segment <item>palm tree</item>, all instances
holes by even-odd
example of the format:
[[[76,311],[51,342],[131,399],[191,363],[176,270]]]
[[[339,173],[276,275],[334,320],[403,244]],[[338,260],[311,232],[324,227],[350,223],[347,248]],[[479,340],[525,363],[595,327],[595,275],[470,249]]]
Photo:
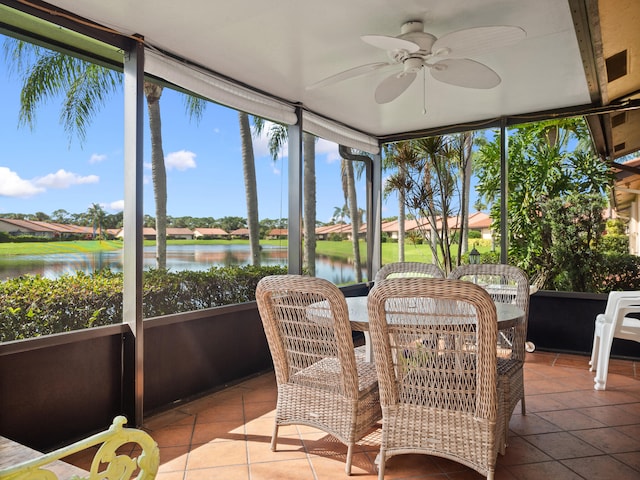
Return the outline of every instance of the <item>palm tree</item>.
[[[240,131],[242,150],[242,159],[245,185],[247,209],[247,226],[249,230],[250,244],[250,251],[253,265],[260,266],[259,226],[257,190],[253,146],[248,114],[239,111],[239,117]]]
[[[92,238],[95,239],[96,237],[96,232],[98,232],[98,238],[104,238],[103,225],[106,216],[106,212],[104,210],[100,205],[96,203],[92,203],[91,207],[88,209],[87,214],[91,222],[93,233]]]
[[[386,154],[383,161],[383,168],[386,170],[397,168],[395,176],[397,182],[390,182],[385,185],[385,193],[387,195],[393,191],[397,191],[398,197],[398,261],[403,262],[405,259],[405,237],[406,209],[406,197],[407,165],[413,162],[417,153],[411,141],[404,141],[387,146]]]
[[[304,249],[304,263],[310,276],[315,276],[315,261],[316,239],[315,229],[316,225],[316,182],[315,159],[315,137],[307,133],[303,133],[303,207],[304,223],[303,227]]]
[[[451,245],[454,238],[448,219],[459,215],[455,208],[460,205],[460,191],[464,188],[459,186],[458,171],[462,168],[459,156],[461,150],[455,137],[433,137],[412,141],[402,156],[395,156],[395,161],[402,163],[405,167],[403,174],[397,173],[389,178],[387,188],[396,190],[405,189],[405,205],[420,218],[427,220],[420,228],[425,239],[429,240],[434,262],[447,272],[451,270],[454,256],[451,252]],[[405,145],[398,145],[403,150]]]
[[[343,224],[345,223],[344,219],[349,216],[348,215],[348,206],[345,199],[345,204],[341,207],[336,206],[335,208],[334,206],[334,212],[332,216],[332,220],[334,223],[339,222],[337,223]]]
[[[309,276],[315,276],[315,260],[316,238],[315,234],[316,218],[316,184],[315,161],[315,147],[316,137],[304,131],[303,136],[303,212],[304,264]],[[288,131],[286,126],[278,123],[272,123],[269,128],[268,136],[270,153],[274,162],[278,157],[288,138]],[[265,120],[254,116],[254,134],[259,135],[265,130]]]
[[[355,184],[356,174],[359,179],[365,167],[364,161],[370,159],[365,155],[352,153],[350,148],[342,145],[339,145],[339,152],[342,158],[341,167],[342,186],[345,197],[345,203],[348,207],[349,216],[351,219],[352,241],[354,260],[354,266],[356,278],[356,282],[362,282],[362,275],[361,260],[359,244],[359,231],[360,225]]]
[[[474,132],[465,132],[461,134],[459,159],[460,163],[460,173],[462,177],[461,208],[460,212],[461,222],[461,232],[458,252],[457,263],[459,266],[463,254],[468,251],[469,216],[470,194],[470,186],[472,171],[472,152]]]
[[[163,90],[162,86],[146,81],[144,83],[144,91],[147,102],[151,137],[152,176],[156,209],[156,267],[161,270],[166,270],[166,253],[167,201],[166,172],[162,142],[160,107],[159,101]]]

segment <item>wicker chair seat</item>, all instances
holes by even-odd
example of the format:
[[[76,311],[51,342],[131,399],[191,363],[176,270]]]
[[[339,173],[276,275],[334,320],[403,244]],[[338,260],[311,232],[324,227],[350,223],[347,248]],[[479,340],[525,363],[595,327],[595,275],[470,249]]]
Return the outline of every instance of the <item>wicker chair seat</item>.
[[[325,358],[304,369],[297,372],[290,377],[290,383],[324,390],[337,391],[341,394],[345,394],[341,390],[342,383],[338,380],[341,373],[341,367],[339,361],[335,356],[329,358]],[[363,395],[378,388],[377,383],[377,378],[374,364],[367,362],[363,360],[359,361],[356,356],[356,366],[358,373],[358,387],[359,395]]]

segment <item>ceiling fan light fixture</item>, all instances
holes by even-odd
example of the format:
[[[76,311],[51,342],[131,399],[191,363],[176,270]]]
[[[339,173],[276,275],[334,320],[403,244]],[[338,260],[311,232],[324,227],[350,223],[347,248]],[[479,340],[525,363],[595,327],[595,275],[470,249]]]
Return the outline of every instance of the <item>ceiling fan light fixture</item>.
[[[424,65],[423,60],[420,58],[414,57],[410,57],[405,60],[403,64],[405,73],[416,73],[421,70]]]

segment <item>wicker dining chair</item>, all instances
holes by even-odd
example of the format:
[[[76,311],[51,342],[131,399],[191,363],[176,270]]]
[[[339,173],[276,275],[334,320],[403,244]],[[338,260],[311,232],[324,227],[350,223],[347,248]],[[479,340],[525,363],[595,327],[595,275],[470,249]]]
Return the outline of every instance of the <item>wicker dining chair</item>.
[[[508,330],[500,330],[498,337],[498,370],[499,380],[502,385],[504,409],[505,414],[504,435],[505,444],[501,445],[500,452],[504,454],[505,450],[511,416],[519,401],[521,406],[521,414],[526,415],[524,374],[530,293],[530,286],[527,274],[521,269],[512,265],[498,264],[470,264],[458,266],[447,277],[451,279],[457,279],[475,283],[484,288],[495,302],[514,304],[524,311],[524,319],[514,327]]]
[[[445,277],[444,273],[437,265],[428,263],[418,262],[394,262],[384,265],[376,274],[374,280],[378,282],[387,278],[406,277],[420,277],[443,278]]]
[[[276,275],[262,278],[256,288],[256,299],[274,364],[278,394],[276,413],[271,449],[275,452],[279,425],[301,424],[318,428],[336,437],[348,447],[345,471],[350,476],[354,443],[370,431],[381,418],[377,377],[374,365],[355,355],[346,302],[342,292],[333,284],[323,279],[297,275]]]
[[[412,453],[440,456],[468,466],[493,480],[498,449],[504,442],[503,417],[500,386],[497,380],[497,317],[495,304],[485,290],[473,284],[455,280],[428,278],[388,279],[376,284],[370,292],[368,303],[370,329],[379,384],[383,419],[378,478],[384,479],[386,461],[394,455]],[[473,339],[473,348],[469,348],[469,338]]]

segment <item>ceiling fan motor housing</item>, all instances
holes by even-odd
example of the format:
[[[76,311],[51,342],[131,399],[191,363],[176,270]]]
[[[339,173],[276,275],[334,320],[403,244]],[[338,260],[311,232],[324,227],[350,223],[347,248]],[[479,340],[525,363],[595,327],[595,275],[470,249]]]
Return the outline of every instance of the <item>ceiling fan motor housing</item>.
[[[397,37],[405,40],[410,41],[416,44],[420,47],[420,52],[414,52],[423,55],[430,54],[433,43],[438,39],[433,35],[423,31],[423,23],[420,21],[408,21],[401,28],[401,34]]]

